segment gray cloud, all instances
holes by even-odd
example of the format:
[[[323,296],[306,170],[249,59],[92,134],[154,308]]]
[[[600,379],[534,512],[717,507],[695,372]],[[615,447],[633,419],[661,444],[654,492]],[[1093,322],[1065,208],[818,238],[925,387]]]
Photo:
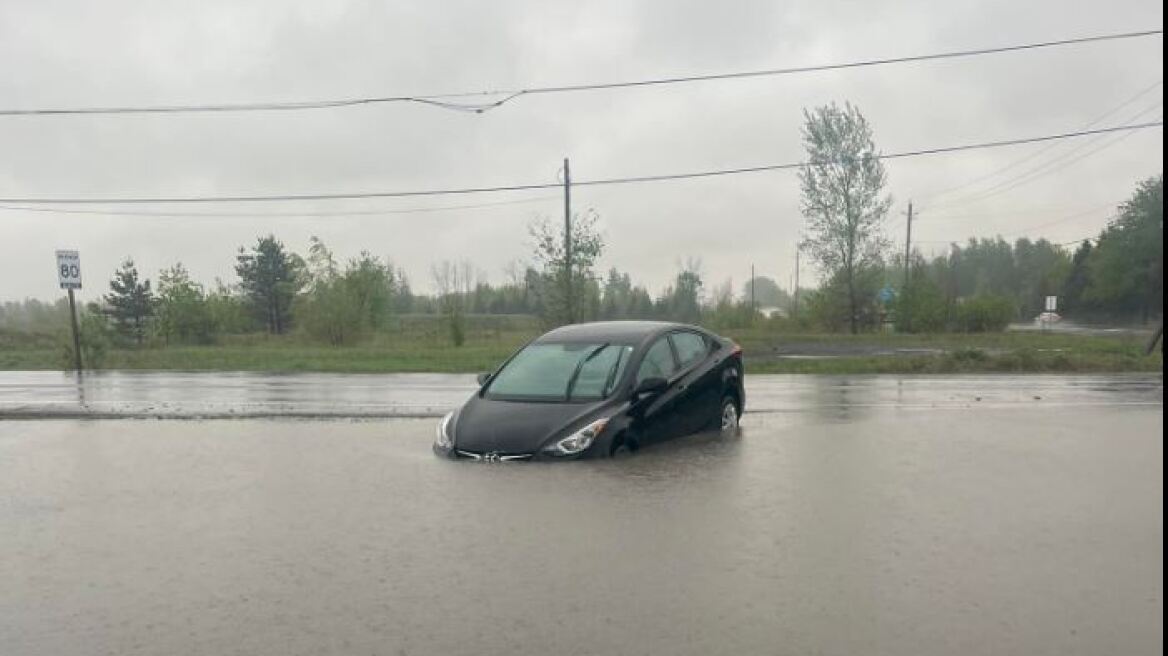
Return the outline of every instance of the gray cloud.
[[[481,117],[401,105],[293,113],[0,119],[0,196],[233,194],[425,188],[553,181],[563,155],[571,156],[575,176],[582,179],[800,160],[799,126],[803,107],[846,99],[862,107],[885,151],[1075,130],[1162,77],[1162,38],[1060,50],[802,76],[524,98]],[[409,3],[349,2],[57,2],[9,0],[0,6],[0,106],[14,107],[292,100],[392,93],[431,93],[773,67],[945,50],[1162,26],[1162,7],[1148,0],[1109,3],[863,2],[473,2]],[[527,256],[525,225],[537,215],[559,216],[559,200],[438,213],[340,218],[149,218],[0,211],[0,298],[56,296],[51,251],[72,246],[81,250],[88,278],[84,298],[96,297],[121,258],[132,254],[149,273],[180,260],[203,280],[230,278],[234,249],[270,231],[301,251],[314,233],[344,256],[366,249],[391,258],[425,288],[431,261],[468,258],[497,280],[506,261]],[[701,257],[711,283],[747,277],[751,265],[787,284],[800,223],[795,175],[776,173],[674,183],[576,190],[577,206],[596,208],[610,242],[604,259],[659,291],[687,255]],[[1125,140],[1053,175],[977,204],[926,203],[914,233],[925,242],[1011,232],[1123,198],[1137,179],[1162,171],[1162,134],[1152,131]],[[894,229],[905,202],[993,171],[1037,149],[1023,147],[890,163],[890,183],[898,208],[888,221]],[[182,209],[268,212],[437,206],[506,199],[481,197]],[[1094,234],[1104,223],[1106,210],[1044,228],[1036,233],[1066,240]],[[1119,121],[1162,99],[1162,87],[1107,123]]]

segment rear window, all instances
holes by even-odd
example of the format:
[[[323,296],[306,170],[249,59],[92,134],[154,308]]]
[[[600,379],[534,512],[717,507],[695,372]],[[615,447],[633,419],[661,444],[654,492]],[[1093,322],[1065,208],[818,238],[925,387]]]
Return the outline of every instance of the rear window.
[[[672,339],[680,362],[680,366],[684,368],[705,358],[710,349],[708,341],[702,336],[691,332],[681,332],[672,334]]]

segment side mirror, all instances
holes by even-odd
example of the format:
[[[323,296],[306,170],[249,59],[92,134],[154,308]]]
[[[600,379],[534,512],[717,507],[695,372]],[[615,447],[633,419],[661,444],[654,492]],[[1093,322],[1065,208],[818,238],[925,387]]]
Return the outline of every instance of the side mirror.
[[[477,382],[480,387],[484,386],[492,377],[492,373],[479,373],[476,378]]]
[[[651,377],[643,380],[634,388],[633,395],[635,399],[643,396],[659,394],[668,388],[668,382],[665,378],[659,377]]]

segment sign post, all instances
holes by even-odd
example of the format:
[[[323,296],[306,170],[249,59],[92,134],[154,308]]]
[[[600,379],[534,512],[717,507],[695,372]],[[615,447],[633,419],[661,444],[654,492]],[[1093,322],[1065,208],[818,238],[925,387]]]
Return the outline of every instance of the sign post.
[[[1057,296],[1051,295],[1045,296],[1045,310],[1042,316],[1042,323],[1044,331],[1048,328],[1050,321],[1050,313],[1054,313],[1057,309]]]
[[[79,332],[74,294],[74,290],[82,288],[79,252],[70,250],[57,250],[56,254],[58,275],[60,288],[67,290],[70,311],[75,369],[79,374],[82,370],[82,361]]]

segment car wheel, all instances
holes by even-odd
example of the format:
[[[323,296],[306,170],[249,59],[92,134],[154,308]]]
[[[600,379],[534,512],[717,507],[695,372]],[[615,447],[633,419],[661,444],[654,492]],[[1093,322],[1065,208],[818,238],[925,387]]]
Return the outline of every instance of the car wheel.
[[[725,396],[722,401],[718,419],[719,432],[723,434],[728,434],[736,431],[739,426],[739,416],[738,407],[734,398],[730,396]]]
[[[630,456],[636,449],[635,443],[631,444],[627,436],[622,435],[617,438],[610,451],[610,457],[615,458],[624,458]]]

